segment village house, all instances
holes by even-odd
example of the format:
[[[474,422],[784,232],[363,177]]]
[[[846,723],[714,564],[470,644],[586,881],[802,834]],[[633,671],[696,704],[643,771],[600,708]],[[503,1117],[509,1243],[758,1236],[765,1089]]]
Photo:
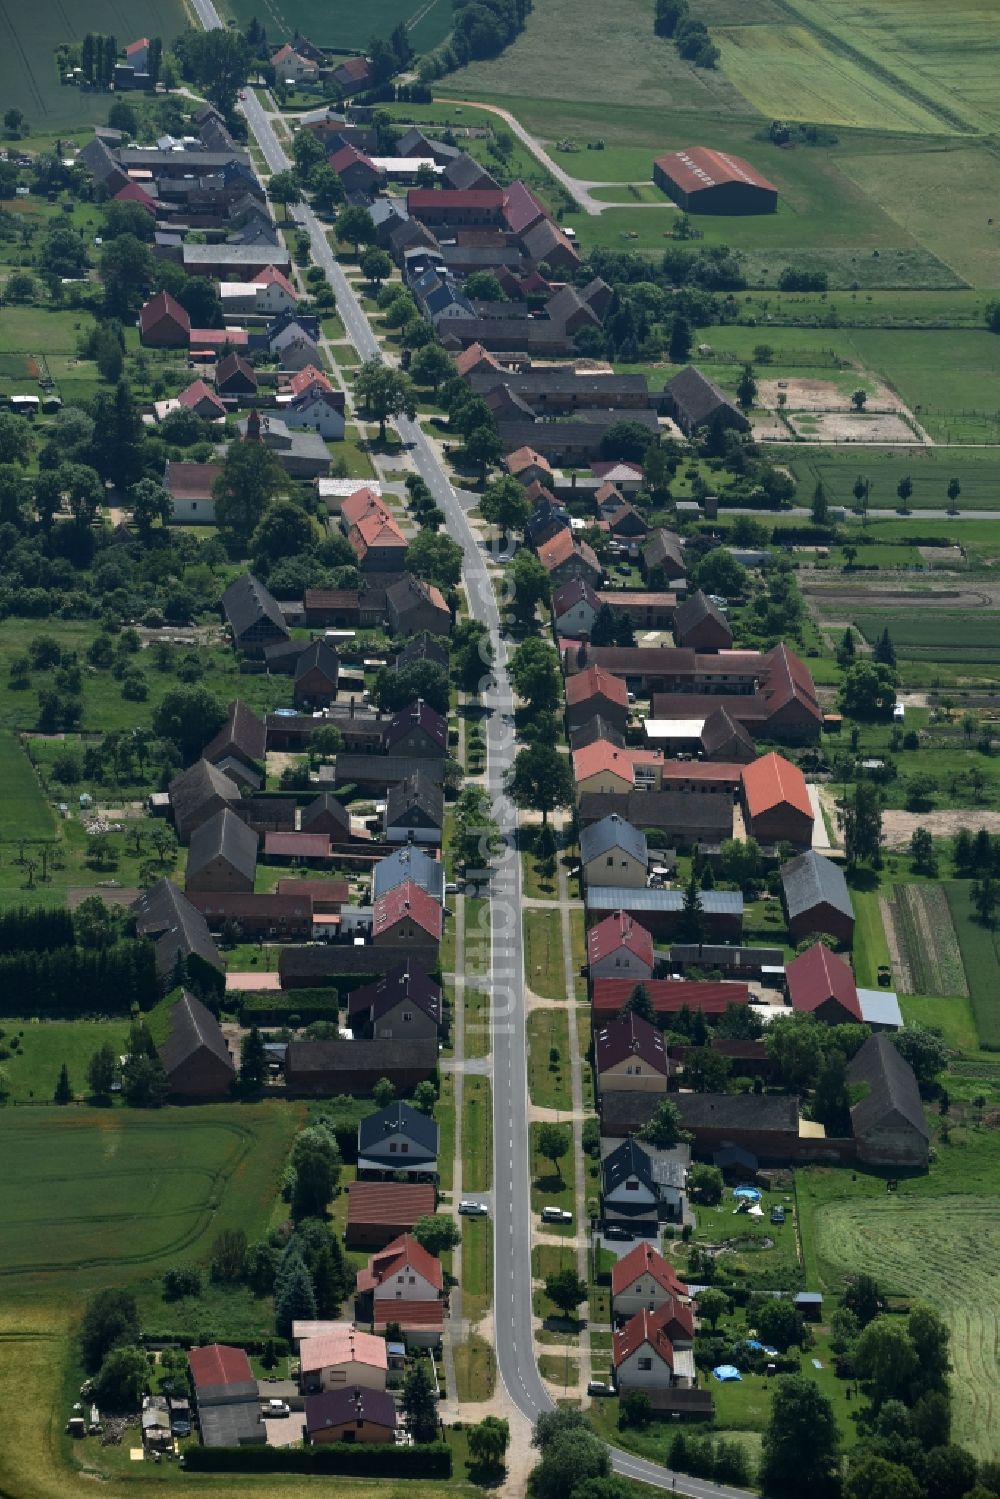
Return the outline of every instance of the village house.
[[[396,1440],[398,1423],[395,1400],[391,1392],[354,1385],[305,1396],[304,1405],[305,1431],[307,1443],[317,1446],[339,1443],[392,1443]]]
[[[646,981],[652,977],[655,962],[652,935],[624,911],[616,911],[590,929],[587,935],[588,974],[591,980],[614,977],[629,979],[637,983]]]
[[[361,1120],[358,1127],[357,1179],[389,1180],[398,1172],[415,1181],[432,1181],[437,1177],[438,1126],[432,1118],[404,1102],[397,1100],[383,1109]]]
[[[440,780],[432,777],[427,768],[437,762],[425,761],[410,774],[406,774],[395,784],[389,785],[386,795],[384,822],[385,841],[390,843],[413,842],[440,847],[444,823],[444,795]],[[397,757],[407,766],[412,766],[412,759],[408,756]]]
[[[415,963],[409,957],[375,982],[353,990],[348,997],[348,1022],[356,1038],[437,1040],[442,1022],[442,997],[440,987]]]
[[[639,1091],[662,1095],[666,1093],[672,1068],[662,1034],[658,1029],[632,1010],[608,1020],[594,1032],[594,1061],[599,1093],[617,1090]]]
[[[411,880],[376,898],[373,906],[372,941],[377,946],[397,946],[407,943],[440,943],[443,926],[443,913],[441,905]]]
[[[308,1394],[333,1390],[339,1387],[356,1386],[381,1391],[385,1389],[388,1363],[385,1341],[345,1323],[335,1331],[301,1341],[299,1351],[301,1392]]]
[[[692,1351],[693,1323],[690,1307],[672,1297],[653,1313],[644,1308],[614,1333],[612,1358],[616,1387],[622,1395],[634,1390],[657,1391],[674,1387],[691,1388],[695,1381],[695,1365]],[[680,1340],[674,1341],[679,1332]]]
[[[602,1144],[602,1218],[605,1223],[623,1223],[643,1237],[656,1237],[660,1221],[679,1219],[682,1215],[686,1172],[682,1151],[658,1151],[646,1148],[634,1139],[628,1137],[619,1144],[607,1139]],[[641,1089],[608,1089],[608,1096],[626,1094],[642,1097],[649,1117],[655,1108],[658,1095]],[[605,1105],[602,1099],[602,1116]]]
[[[611,815],[580,830],[580,860],[586,886],[623,886],[638,890],[647,888],[648,854],[646,838],[644,833],[616,814]]]
[[[617,1320],[627,1320],[644,1309],[655,1313],[664,1305],[688,1298],[688,1287],[678,1277],[673,1267],[654,1246],[642,1240],[613,1264],[611,1275],[612,1316]]]

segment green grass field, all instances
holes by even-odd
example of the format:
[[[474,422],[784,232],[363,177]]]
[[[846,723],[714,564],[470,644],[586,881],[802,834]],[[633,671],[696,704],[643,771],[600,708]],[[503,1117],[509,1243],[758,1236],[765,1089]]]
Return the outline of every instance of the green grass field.
[[[822,481],[831,506],[854,507],[853,485],[860,474],[870,480],[870,506],[874,509],[892,509],[899,504],[896,488],[902,478],[909,475],[915,488],[907,504],[915,511],[928,508],[943,510],[948,506],[947,488],[951,478],[958,477],[962,489],[957,503],[961,513],[1000,509],[1000,461],[992,450],[946,450],[923,446],[888,452],[882,450],[863,453],[825,447],[811,450],[779,448],[780,460],[789,464],[804,504],[812,494],[818,481]],[[926,532],[929,525],[916,514],[913,519],[872,523],[867,529],[871,536],[898,539],[916,530]],[[958,531],[951,517],[944,523],[934,522],[931,529],[965,542],[972,539],[964,524]],[[995,536],[992,522],[984,522],[983,542]]]
[[[1000,1333],[1000,1214],[996,1201],[1000,1178],[1000,1147],[994,1132],[963,1130],[961,1143],[938,1145],[939,1161],[928,1176],[901,1181],[896,1194],[886,1194],[884,1179],[857,1172],[812,1169],[797,1173],[796,1187],[804,1237],[808,1283],[830,1293],[841,1289],[844,1276],[861,1266],[870,1267],[885,1291],[930,1302],[943,1314],[951,1330],[954,1438],[983,1458],[996,1456],[996,1404],[995,1351]]]
[[[1000,959],[996,929],[986,928],[975,918],[970,897],[970,881],[946,881],[944,886],[952,919],[957,935],[980,1046],[988,1050],[1000,1050],[1000,998],[997,991],[996,976]]]
[[[63,4],[61,0],[43,0],[25,9],[11,0],[0,0],[0,96],[6,106],[21,107],[31,126],[58,129],[106,121],[113,95],[85,93],[74,87],[62,87],[55,65],[54,48],[61,42],[79,41],[87,30],[116,34],[119,50],[139,36],[161,36],[165,49],[185,26],[185,10],[182,0],[134,0],[126,9],[110,0],[94,0],[85,7]]]
[[[291,40],[296,31],[302,31],[319,47],[364,50],[373,36],[386,39],[401,21],[408,26],[411,43],[418,52],[430,50],[444,40],[450,29],[451,9],[445,0],[375,0],[357,11],[351,6],[332,6],[325,0],[269,0],[263,8],[253,0],[223,0],[220,11],[231,16],[241,27],[258,15],[266,26],[269,39],[276,47],[281,41]]]
[[[0,843],[12,843],[22,838],[37,840],[51,839],[55,831],[53,814],[42,793],[37,777],[25,752],[16,736],[9,732],[0,731],[0,785],[4,789],[0,798]]]
[[[567,1016],[563,1010],[536,1009],[529,1014],[527,1026],[528,1042],[528,1081],[531,1102],[537,1106],[569,1111],[571,1104],[569,1042]],[[550,1053],[553,1048],[560,1054],[557,1063],[550,1062]]]
[[[1000,614],[984,611],[977,613],[974,630],[970,632],[969,615],[935,609],[927,612],[914,608],[896,613],[855,611],[851,617],[869,643],[873,643],[888,626],[898,657],[940,662],[944,664],[963,661],[991,661],[1000,659]]]
[[[75,1096],[84,1097],[87,1093],[87,1068],[91,1057],[106,1041],[112,1045],[117,1056],[125,1052],[129,1027],[127,1021],[107,1022],[53,1022],[5,1021],[2,1028],[7,1032],[3,1044],[11,1053],[1,1064],[10,1079],[14,1103],[45,1103],[51,1100],[62,1062],[67,1064]],[[17,1050],[10,1048],[10,1037],[20,1036]]]
[[[492,1112],[490,1083],[486,1078],[470,1076],[465,1079],[462,1108],[462,1191],[481,1192],[488,1190],[492,1183]]]
[[[537,908],[527,908],[524,913],[525,979],[528,986],[541,997],[562,1000],[566,994],[561,924],[557,910],[548,911]]]
[[[243,1227],[252,1238],[267,1226],[278,1178],[297,1119],[296,1109],[267,1104],[252,1106],[218,1105],[145,1113],[84,1108],[7,1110],[0,1118],[0,1136],[5,1164],[5,1231],[0,1248],[0,1279],[6,1300],[59,1294],[58,1287],[72,1285],[75,1299],[112,1278],[119,1285],[159,1275],[168,1264],[206,1257],[213,1237],[225,1227]]]

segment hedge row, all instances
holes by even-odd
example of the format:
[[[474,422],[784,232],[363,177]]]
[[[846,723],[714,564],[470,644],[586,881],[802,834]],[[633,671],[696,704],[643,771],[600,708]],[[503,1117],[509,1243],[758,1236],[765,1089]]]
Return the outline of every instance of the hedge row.
[[[185,1450],[184,1463],[187,1471],[252,1473],[281,1472],[320,1475],[336,1473],[371,1477],[448,1479],[452,1474],[452,1453],[445,1443],[436,1443],[427,1446],[365,1445],[342,1444],[305,1448],[260,1446],[222,1447],[191,1447]]]
[[[237,1006],[242,1022],[247,1025],[270,1026],[287,1026],[291,1016],[297,1016],[303,1025],[320,1020],[337,1021],[341,1002],[337,990],[304,988],[289,994],[266,991],[244,995]]]

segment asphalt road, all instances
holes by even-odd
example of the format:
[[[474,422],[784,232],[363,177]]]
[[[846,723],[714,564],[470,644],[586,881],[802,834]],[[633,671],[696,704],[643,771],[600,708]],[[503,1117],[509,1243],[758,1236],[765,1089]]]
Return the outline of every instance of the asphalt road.
[[[448,534],[463,547],[463,574],[472,616],[486,625],[493,646],[494,666],[481,695],[487,710],[487,786],[504,849],[490,861],[491,941],[489,979],[493,1040],[493,1146],[494,1310],[498,1372],[513,1403],[531,1421],[555,1407],[538,1374],[533,1340],[530,1249],[531,1228],[526,1033],[524,1006],[521,871],[516,846],[516,810],[503,791],[503,775],[514,754],[513,696],[507,669],[507,643],[501,633],[500,611],[486,559],[473,534],[458,494],[453,488],[429,440],[417,423],[400,418],[395,425],[446,518]],[[299,205],[292,214],[311,238],[313,257],[328,274],[348,337],[362,358],[380,357],[379,345],[346,277],[330,251],[324,227],[309,208]],[[742,1492],[672,1473],[661,1466],[611,1448],[614,1469],[625,1476],[700,1499],[745,1499]],[[271,171],[284,170],[290,163],[259,101],[249,90],[242,109]],[[213,29],[222,25],[211,0],[191,0],[204,28]]]

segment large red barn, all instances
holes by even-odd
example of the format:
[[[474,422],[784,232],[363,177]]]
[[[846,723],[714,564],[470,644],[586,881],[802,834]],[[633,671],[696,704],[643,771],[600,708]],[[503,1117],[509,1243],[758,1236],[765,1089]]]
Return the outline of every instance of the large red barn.
[[[655,159],[653,165],[653,181],[684,211],[721,214],[759,214],[776,212],[778,189],[743,158],[710,148],[697,146],[672,152]]]

